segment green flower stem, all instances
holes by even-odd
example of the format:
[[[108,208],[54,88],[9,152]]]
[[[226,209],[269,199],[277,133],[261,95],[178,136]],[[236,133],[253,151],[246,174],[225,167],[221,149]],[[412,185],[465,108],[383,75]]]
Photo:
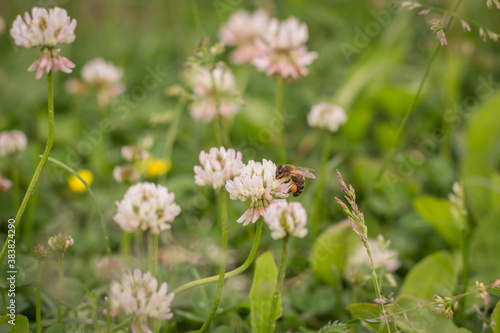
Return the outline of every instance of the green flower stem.
[[[60,324],[62,323],[62,303],[63,283],[64,274],[63,271],[63,264],[64,252],[60,251],[59,264],[59,268],[58,289],[57,310],[57,323]]]
[[[364,243],[368,255],[370,260],[370,261],[372,276],[376,292],[378,298],[382,299],[382,294],[377,275],[370,248],[367,242]],[[380,305],[387,327],[388,332],[391,333],[390,327],[387,316],[387,311],[386,313],[385,307],[383,303],[380,304]]]
[[[117,332],[121,330],[127,326],[128,326],[132,319],[132,317],[130,317],[126,319],[113,328],[110,332],[111,333]]]
[[[13,168],[12,172],[13,188],[13,211],[15,211],[19,206],[19,196],[20,174],[20,170],[19,157],[17,153],[14,159]]]
[[[42,261],[38,261],[37,273],[36,278],[36,331],[37,333],[41,333],[41,277],[42,265]]]
[[[257,228],[252,247],[249,255],[245,262],[240,266],[232,271],[225,273],[224,280],[240,274],[246,270],[250,266],[254,259],[258,249],[262,232],[262,227],[263,223],[262,218],[257,221]],[[205,278],[190,282],[181,286],[174,290],[173,289],[173,294],[177,295],[189,289],[206,284],[215,282],[219,280],[219,275]]]
[[[324,133],[323,147],[321,167],[318,179],[318,184],[314,199],[314,206],[312,223],[311,232],[311,238],[314,242],[319,232],[320,217],[322,209],[323,203],[323,195],[324,185],[326,181],[326,177],[327,165],[331,146],[330,133],[325,130]]]
[[[107,254],[109,256],[111,255],[111,251],[109,239],[102,212],[99,206],[96,198],[93,192],[90,187],[82,177],[73,169],[64,163],[54,158],[50,157],[49,156],[48,160],[60,166],[65,169],[71,173],[76,177],[83,183],[92,199],[100,217],[101,227],[104,235]]]
[[[223,287],[225,276],[226,265],[227,259],[228,235],[228,231],[227,196],[227,191],[223,188],[219,190],[219,194],[221,221],[222,243],[222,257],[220,261],[220,265],[218,281],[215,297],[209,315],[207,319],[201,328],[199,333],[208,332],[210,324],[213,319],[215,315],[222,295]]]
[[[410,116],[417,104],[418,100],[420,96],[425,82],[428,76],[433,62],[442,47],[440,43],[436,48],[430,59],[428,63],[421,81],[418,87],[417,92],[414,97],[410,105],[406,111],[397,132],[396,137],[389,152],[386,155],[373,183],[372,189],[378,187],[380,181],[386,170],[388,166],[392,160],[401,142],[403,133],[407,123]],[[458,0],[458,1],[453,10],[452,15],[449,20],[445,29],[446,32],[449,28],[453,20],[453,16],[457,10],[462,0]]]
[[[128,232],[123,232],[121,244],[121,255],[127,258],[130,256],[131,252],[131,245],[132,233]]]
[[[269,318],[268,333],[273,333],[275,328],[276,322],[276,313],[278,301],[285,274],[286,266],[288,251],[288,243],[289,239],[287,235],[283,240],[283,246],[281,262],[278,274],[278,278],[276,286],[274,291],[273,298]]]
[[[279,149],[280,163],[285,165],[286,161],[286,154],[284,132],[284,83],[282,78],[279,75],[277,79],[276,102],[276,115],[277,131],[279,138]]]
[[[25,195],[15,217],[15,229],[19,231],[19,225],[29,200],[37,185],[41,173],[49,156],[53,144],[54,130],[54,109],[53,86],[53,72],[50,70],[47,76],[48,80],[48,136],[45,150],[32,178]],[[8,241],[6,240],[0,253],[0,265],[3,261],[7,252],[7,245]]]
[[[215,102],[216,113],[216,117],[214,121],[216,138],[216,143],[219,148],[222,144],[222,130],[220,110],[220,96],[213,73],[213,68],[214,70],[215,66],[212,66],[212,68],[209,68],[210,75]]]
[[[468,230],[462,227],[461,232],[459,245],[462,259],[462,269],[460,279],[460,284],[458,288],[459,293],[464,293],[468,282],[469,268],[468,245]],[[461,326],[465,326],[465,316],[462,315],[464,310],[464,300],[460,300],[460,305],[457,312],[457,318],[460,318],[461,322]]]
[[[154,276],[152,277],[156,277],[156,253],[154,243],[154,235],[150,232],[149,231],[147,236],[148,252],[148,268],[149,272]]]

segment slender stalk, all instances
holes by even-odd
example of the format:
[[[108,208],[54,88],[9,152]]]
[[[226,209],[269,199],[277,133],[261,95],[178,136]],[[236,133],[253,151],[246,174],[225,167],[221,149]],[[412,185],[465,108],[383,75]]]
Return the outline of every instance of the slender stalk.
[[[13,168],[12,172],[13,188],[13,193],[12,191],[13,197],[13,210],[15,211],[19,205],[19,199],[20,171],[19,158],[17,153],[14,159]]]
[[[375,267],[372,256],[371,251],[367,242],[364,244],[368,254],[370,261],[372,276],[376,292],[378,298],[382,299],[382,293],[379,285]],[[389,333],[391,332],[384,304],[382,303],[380,304],[382,311],[382,313],[384,317],[387,327],[387,329]]]
[[[286,154],[284,132],[284,83],[282,78],[279,75],[277,79],[276,102],[276,115],[277,131],[279,138],[279,147],[280,163],[282,164],[286,163]]]
[[[62,167],[71,173],[79,179],[83,183],[92,199],[97,210],[100,218],[101,226],[105,240],[107,255],[109,256],[111,255],[111,251],[109,239],[102,212],[99,206],[96,198],[93,192],[90,187],[82,177],[73,169],[64,163],[54,158],[50,157],[49,156],[48,160]]]
[[[228,222],[227,209],[227,193],[224,188],[219,190],[220,192],[219,194],[221,222],[222,242],[222,256],[220,261],[220,265],[218,281],[215,297],[209,315],[207,319],[201,328],[199,333],[208,332],[210,324],[213,319],[215,315],[222,295],[223,287],[225,276],[226,265],[227,259],[228,228],[227,226]]]
[[[437,55],[442,46],[439,44],[436,48],[430,59],[428,63],[421,81],[418,87],[417,92],[408,108],[405,113],[402,121],[399,127],[397,132],[396,137],[390,150],[386,155],[373,183],[372,189],[378,187],[379,182],[384,174],[388,166],[392,160],[401,142],[403,132],[410,116],[417,104],[418,100],[420,96],[425,82],[430,72],[431,66]],[[457,10],[462,0],[458,0],[457,4],[456,4],[446,27],[444,30],[447,31],[449,28],[453,20],[453,16]]]
[[[460,279],[460,284],[458,288],[459,293],[465,292],[468,280],[469,271],[468,254],[468,231],[464,227],[461,231],[459,246],[460,248],[462,263],[462,269]],[[462,299],[460,302],[460,306],[458,309],[457,318],[460,318],[462,326],[465,324],[465,316],[461,315],[463,314],[464,301]]]
[[[248,257],[244,263],[240,266],[232,271],[225,273],[224,280],[240,274],[246,270],[250,266],[254,259],[258,249],[262,232],[262,227],[263,223],[262,218],[257,221],[257,229],[252,247]],[[190,282],[179,287],[172,292],[177,295],[189,289],[206,284],[215,282],[219,280],[219,275],[205,278]]]
[[[63,283],[63,264],[64,252],[60,251],[59,264],[59,268],[58,289],[57,310],[57,323],[60,324],[62,323],[62,303]]]
[[[285,274],[286,266],[288,251],[288,243],[289,239],[287,235],[283,240],[283,246],[281,262],[280,267],[278,273],[278,278],[276,286],[274,291],[273,298],[269,318],[268,333],[273,333],[275,328],[276,322],[276,313],[278,301]]]
[[[130,256],[131,252],[131,245],[132,233],[128,232],[123,232],[121,244],[121,255],[127,258]]]
[[[215,79],[213,73],[214,66],[212,66],[213,68],[209,68],[212,87],[213,92],[215,101],[216,115],[216,117],[214,121],[216,139],[216,143],[219,148],[222,144],[222,136],[220,108],[220,96]],[[222,78],[224,76],[221,76],[221,80]]]
[[[156,277],[156,253],[154,243],[154,236],[152,233],[148,232],[147,238],[148,248],[148,266],[149,272],[154,276],[152,277]]]
[[[47,76],[48,84],[48,136],[46,146],[44,152],[40,161],[31,180],[25,195],[15,217],[15,229],[19,231],[19,225],[29,200],[37,185],[41,173],[49,156],[53,144],[54,130],[54,109],[53,86],[53,72],[50,70]],[[7,252],[7,240],[6,240],[0,253],[0,265],[3,261]]]
[[[324,185],[326,182],[326,178],[327,164],[330,151],[331,142],[330,138],[330,134],[325,129],[324,134],[323,147],[321,167],[318,182],[318,184],[314,199],[314,206],[312,223],[311,232],[311,238],[313,242],[315,240],[319,232],[319,227],[321,214],[323,203],[323,193]]]
[[[36,331],[37,333],[41,333],[41,275],[42,261],[39,260],[38,263],[36,279]]]
[[[132,318],[131,316],[120,323],[111,330],[110,333],[118,332],[119,331],[125,327],[131,322]]]

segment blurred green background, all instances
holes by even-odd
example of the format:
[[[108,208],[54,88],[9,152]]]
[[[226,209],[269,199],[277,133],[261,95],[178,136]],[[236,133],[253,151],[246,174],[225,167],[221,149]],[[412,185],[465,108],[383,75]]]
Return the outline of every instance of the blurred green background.
[[[165,155],[165,142],[178,102],[165,94],[166,87],[183,82],[183,64],[200,42],[193,6],[199,14],[203,36],[210,36],[215,43],[221,26],[235,10],[263,8],[280,20],[294,15],[309,26],[308,48],[319,53],[308,75],[285,86],[286,144],[290,163],[320,170],[325,137],[332,142],[324,178],[308,182],[300,199],[312,217],[315,201],[319,200],[319,234],[345,217],[332,197],[340,195],[335,169],[342,171],[345,180],[355,186],[372,238],[381,232],[399,254],[402,265],[395,278],[401,284],[414,265],[432,252],[446,250],[456,272],[460,271],[460,229],[449,220],[447,196],[454,182],[463,180],[467,197],[470,286],[477,278],[489,282],[500,276],[498,261],[500,185],[500,140],[498,43],[480,38],[476,23],[500,33],[499,10],[486,8],[485,1],[462,1],[457,13],[468,18],[473,32],[463,32],[457,19],[447,33],[448,45],[441,48],[435,59],[417,105],[404,130],[401,146],[377,190],[370,191],[375,175],[394,140],[404,114],[413,99],[428,62],[439,43],[427,25],[428,17],[416,15],[419,10],[391,12],[393,3],[382,0],[358,1],[250,1],[226,0],[206,1],[162,0],[48,1],[2,0],[0,14],[6,23],[6,30],[0,37],[0,130],[21,129],[28,137],[28,150],[17,159],[0,159],[0,172],[9,179],[16,168],[20,171],[22,195],[29,182],[46,141],[46,76],[38,81],[26,69],[36,58],[39,51],[16,48],[7,32],[16,16],[36,6],[62,6],[78,23],[73,44],[61,46],[61,53],[77,64],[72,74],[55,73],[55,141],[51,155],[76,169],[90,169],[94,175],[92,188],[105,215],[114,253],[119,253],[122,231],[112,220],[116,201],[122,198],[127,186],[115,183],[111,174],[114,166],[124,163],[119,153],[122,145],[135,144],[149,135],[155,140],[150,152],[159,159]],[[106,286],[98,281],[93,266],[105,253],[97,212],[87,193],[77,194],[68,190],[67,173],[49,161],[19,229],[18,263],[26,269],[19,285],[19,312],[34,318],[33,260],[24,254],[37,242],[45,243],[50,235],[58,232],[69,233],[76,241],[66,259],[68,302],[73,314],[84,317],[85,292],[82,285],[104,292]],[[162,236],[163,267],[159,276],[173,288],[198,277],[217,273],[216,258],[209,255],[219,247],[219,233],[215,220],[214,191],[194,185],[192,167],[198,163],[198,153],[215,145],[212,125],[192,119],[184,107],[171,158],[173,168],[160,181],[175,193],[182,210],[169,233]],[[350,304],[350,292],[344,283],[342,296],[335,292],[340,283],[310,272],[308,261],[315,236],[311,232],[307,238],[293,241],[288,277],[300,276],[304,283],[285,290],[284,317],[278,331],[317,329],[330,320],[348,320],[347,311],[338,308],[338,297],[343,297],[344,306]],[[278,159],[276,138],[269,125],[274,115],[276,80],[254,70],[230,64],[247,104],[226,124],[232,147],[243,152],[243,160]],[[99,110],[94,95],[75,97],[66,92],[64,85],[69,78],[80,78],[80,67],[99,56],[124,69],[125,94],[117,99],[122,109]],[[251,270],[228,285],[234,292],[225,291],[222,307],[229,315],[218,321],[240,332],[248,329],[244,320],[249,310],[244,306],[252,275]],[[207,310],[198,300],[211,300],[212,288],[206,287],[179,296],[174,303],[178,331],[194,329]],[[322,102],[341,104],[350,117],[337,133],[327,133],[308,127],[306,117],[312,105]],[[252,228],[230,223],[230,266],[234,267],[246,258],[251,242]],[[45,314],[54,308],[56,255],[46,264]],[[12,193],[0,193],[0,224],[5,234],[7,219],[16,215]],[[163,73],[156,88],[137,95],[151,69]],[[260,250],[273,249],[277,261],[281,245],[271,240],[266,228]],[[229,219],[234,222],[246,208],[246,203],[231,201]],[[102,119],[110,119],[114,129],[101,137],[95,131]],[[463,318],[470,330],[480,326],[470,306]],[[431,1],[433,6],[452,10],[456,1]],[[90,142],[91,152],[78,155],[77,147]],[[343,50],[347,45],[357,50],[348,58]],[[361,300],[372,301],[369,286]],[[323,186],[322,193],[315,196],[319,186]]]

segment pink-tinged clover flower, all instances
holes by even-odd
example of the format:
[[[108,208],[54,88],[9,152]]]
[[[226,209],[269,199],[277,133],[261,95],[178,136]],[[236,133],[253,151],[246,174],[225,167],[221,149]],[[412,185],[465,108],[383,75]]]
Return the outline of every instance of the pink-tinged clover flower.
[[[55,251],[64,252],[75,243],[74,242],[73,238],[69,235],[67,235],[60,233],[57,234],[49,238],[48,243],[51,249]]]
[[[148,230],[154,234],[158,234],[162,231],[167,230],[171,228],[171,224],[181,211],[180,206],[175,203],[175,194],[168,191],[166,187],[147,182],[132,185],[126,192],[122,200],[116,202],[117,208],[117,212],[113,218],[114,220],[124,231],[131,232],[138,230]]]
[[[195,179],[195,183],[200,186],[211,185],[214,189],[218,189],[224,186],[229,179],[240,175],[243,169],[244,165],[242,161],[242,154],[232,149],[226,150],[223,146],[218,149],[214,147],[210,149],[208,153],[204,151],[200,152],[199,158],[201,166],[198,165],[194,167]]]
[[[0,192],[9,192],[12,187],[13,183],[8,179],[3,177],[1,173],[0,174]]]
[[[232,180],[228,180],[226,184],[226,189],[230,194],[230,199],[244,201],[251,200],[250,208],[236,221],[246,226],[251,222],[255,223],[261,215],[262,217],[265,210],[275,197],[282,198],[288,197],[288,191],[291,185],[290,183],[285,183],[283,178],[280,180],[276,179],[276,164],[271,161],[263,159],[262,163],[251,160],[243,169],[240,175]]]
[[[264,213],[264,220],[271,230],[271,237],[276,240],[291,236],[301,238],[305,237],[307,235],[308,231],[306,227],[307,223],[307,216],[306,211],[300,202],[288,202],[285,200],[276,200],[271,203]]]
[[[237,64],[242,64],[251,63],[255,58],[263,55],[261,50],[255,43],[256,39],[260,38],[265,33],[269,23],[269,16],[265,11],[261,10],[256,11],[253,13],[243,10],[238,10],[232,14],[228,22],[220,29],[220,40],[225,45],[233,45],[237,48],[232,52],[230,57],[231,61]]]
[[[211,73],[206,67],[200,66],[190,69],[187,74],[189,83],[193,90],[192,101],[190,108],[190,112],[193,118],[202,120],[205,122],[209,122],[215,119],[217,115],[216,100],[214,86],[219,97],[219,113],[221,117],[226,118],[230,117],[239,111],[240,105],[237,101],[236,81],[230,69],[221,65],[217,65],[212,71],[213,78],[214,82],[212,82]]]
[[[68,59],[60,55],[59,50],[55,46],[65,43],[72,43],[75,39],[74,31],[76,27],[77,23],[75,19],[71,19],[67,14],[66,10],[56,7],[48,10],[43,8],[34,7],[31,14],[25,13],[24,18],[18,15],[11,28],[10,33],[13,38],[16,45],[27,48],[42,47],[40,56],[28,69],[28,71],[37,71],[36,79],[40,78],[44,72],[54,71],[58,70],[70,74],[75,65]]]
[[[256,66],[259,71],[264,71],[268,76],[277,75],[283,78],[291,78],[295,79],[308,74],[308,69],[305,67],[309,65],[319,56],[316,52],[308,52],[307,48],[305,44],[308,39],[308,29],[306,24],[302,23],[296,18],[290,16],[287,20],[280,22],[276,19],[272,19],[269,24],[267,30],[260,39],[256,39],[255,43],[261,51],[263,55],[254,59],[252,63]]]
[[[15,130],[6,131],[0,132],[0,158],[9,155],[14,155],[22,152],[26,149],[27,143],[27,139],[25,135],[22,131]]]
[[[113,281],[110,285],[110,312],[111,316],[116,316],[120,314],[124,314],[133,318],[131,327],[133,332],[154,333],[147,325],[148,319],[159,321],[170,320],[173,316],[170,306],[174,298],[174,293],[167,293],[168,289],[167,282],[162,282],[158,289],[158,280],[152,276],[149,272],[143,273],[137,268],[133,273],[129,271],[123,275],[121,281]]]
[[[313,106],[311,110],[308,115],[307,119],[309,126],[314,127],[321,128],[325,128],[332,132],[336,132],[341,125],[347,121],[347,116],[344,110],[339,106],[333,104],[325,103],[321,103]]]

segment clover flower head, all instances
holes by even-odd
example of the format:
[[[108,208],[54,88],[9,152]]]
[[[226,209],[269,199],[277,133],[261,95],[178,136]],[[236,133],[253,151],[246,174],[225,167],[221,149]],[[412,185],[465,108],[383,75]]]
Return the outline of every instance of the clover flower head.
[[[48,243],[51,249],[55,251],[64,252],[75,243],[74,242],[73,238],[69,235],[67,235],[60,233],[57,234],[49,238]]]
[[[10,33],[13,38],[16,45],[27,48],[42,47],[39,57],[28,69],[29,72],[37,70],[36,79],[40,79],[44,72],[56,71],[59,70],[65,73],[71,73],[75,65],[68,59],[60,55],[60,50],[54,47],[60,44],[67,43],[72,43],[75,39],[74,31],[77,23],[75,19],[71,19],[67,14],[66,10],[56,7],[48,10],[43,8],[33,7],[31,15],[26,12],[23,19],[19,14],[11,27]]]
[[[14,155],[22,152],[26,149],[27,143],[27,139],[25,135],[22,131],[16,130],[6,131],[0,132],[0,157],[10,155]]]
[[[12,183],[9,179],[3,177],[1,173],[0,174],[0,192],[7,192],[11,189],[13,184]]]
[[[74,31],[77,24],[76,20],[69,17],[64,9],[57,7],[48,10],[40,7],[33,7],[31,15],[26,11],[23,19],[19,14],[11,27],[10,33],[13,38],[16,45],[27,48],[40,47],[47,47],[52,48],[59,44],[68,43],[72,43],[75,39]]]
[[[101,58],[97,58],[90,61],[82,68],[81,75],[84,83],[93,88],[97,89],[98,97],[98,102],[100,106],[105,106],[109,104],[113,98],[124,92],[125,86],[119,82],[121,79],[123,74],[123,70],[117,67],[113,63],[108,62]]]
[[[40,262],[45,260],[50,251],[45,245],[41,244],[36,244],[32,249],[32,255],[36,260]]]
[[[123,261],[118,258],[115,258],[110,256],[106,256],[97,262],[96,267],[96,273],[99,279],[103,281],[109,282],[114,279],[118,279],[124,271],[125,267]]]
[[[255,41],[265,33],[269,22],[269,15],[263,10],[258,10],[253,13],[243,10],[238,10],[232,14],[228,22],[220,29],[220,40],[225,45],[235,45],[236,49],[231,54],[230,58],[233,63],[240,64],[251,63],[253,59],[262,55],[262,50],[256,46]]]
[[[214,147],[209,150],[209,152],[201,151],[199,155],[199,158],[201,166],[198,165],[194,167],[195,179],[195,183],[200,186],[211,185],[214,189],[218,189],[224,186],[228,180],[236,176],[240,175],[244,166],[241,152],[238,152],[233,149],[226,150],[223,146],[218,149]]]
[[[161,231],[170,229],[172,221],[180,214],[181,208],[174,202],[175,198],[175,194],[168,191],[166,187],[147,182],[132,185],[126,192],[122,200],[116,202],[117,208],[117,212],[113,218],[116,223],[124,230],[128,232],[132,232],[139,229],[144,230],[148,230],[154,234],[159,234]]]
[[[251,203],[249,209],[236,221],[246,226],[251,222],[255,223],[261,215],[262,217],[265,210],[274,197],[283,198],[288,197],[291,184],[290,182],[285,182],[285,179],[276,179],[276,164],[263,158],[262,163],[251,160],[243,169],[240,175],[232,180],[228,180],[226,184],[226,189],[230,194],[230,199],[244,201],[251,199]]]
[[[119,183],[132,183],[138,180],[140,180],[139,179],[141,175],[132,165],[128,164],[127,165],[119,166],[115,166],[115,167],[112,174],[114,179]]]
[[[347,120],[347,116],[344,110],[339,106],[333,104],[325,103],[321,103],[313,106],[311,110],[308,115],[307,119],[309,126],[313,127],[322,128],[326,128],[332,132],[336,132],[342,124],[344,124]]]
[[[110,312],[111,316],[116,316],[122,314],[133,317],[132,330],[134,333],[139,331],[139,327],[142,332],[149,333],[153,332],[147,325],[147,319],[159,321],[170,320],[173,316],[170,307],[175,295],[172,293],[167,294],[168,289],[167,282],[162,282],[158,289],[158,280],[152,276],[149,272],[143,273],[137,268],[133,273],[129,271],[123,275],[121,281],[113,281],[110,285]]]
[[[123,158],[129,162],[134,162],[147,159],[149,157],[149,153],[145,150],[135,145],[131,145],[127,146],[123,146],[121,149],[121,154]]]
[[[202,120],[206,122],[210,122],[216,117],[217,113],[214,86],[212,82],[212,75],[219,99],[219,113],[221,117],[228,118],[235,114],[239,110],[240,106],[236,101],[237,96],[236,87],[236,81],[230,69],[225,66],[217,65],[211,72],[205,67],[199,66],[189,69],[187,73],[189,83],[193,91],[192,100],[190,107],[190,112],[193,118]]]
[[[306,227],[307,223],[307,216],[306,211],[300,202],[288,202],[285,200],[275,200],[269,205],[264,214],[264,220],[271,230],[271,237],[276,240],[291,236],[301,238],[305,237],[307,235],[308,231]]]
[[[398,258],[398,251],[389,249],[390,241],[385,241],[382,235],[378,235],[377,239],[368,238],[368,244],[371,252],[374,265],[376,269],[383,267],[386,273],[393,273],[402,265]],[[363,243],[359,243],[355,250],[355,251],[348,261],[349,265],[355,267],[370,267],[370,260]]]
[[[252,62],[259,71],[264,71],[268,76],[277,75],[283,78],[291,78],[295,79],[308,74],[308,69],[305,67],[309,65],[319,56],[316,52],[308,52],[307,48],[305,45],[308,39],[308,32],[307,25],[300,22],[296,17],[291,17],[286,20],[281,22],[276,19],[271,19],[267,30],[261,38],[255,40],[256,46],[262,51],[263,56],[255,58]]]

